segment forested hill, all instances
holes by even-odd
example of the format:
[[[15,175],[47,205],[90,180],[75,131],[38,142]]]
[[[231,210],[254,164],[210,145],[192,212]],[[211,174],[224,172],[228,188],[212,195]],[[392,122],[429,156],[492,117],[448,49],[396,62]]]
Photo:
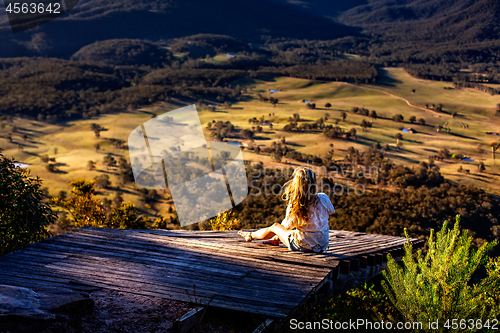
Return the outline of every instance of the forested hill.
[[[387,35],[397,40],[419,40],[445,42],[455,41],[459,43],[467,43],[499,39],[500,24],[498,18],[500,14],[500,3],[496,0],[410,0],[400,1],[378,0],[370,0],[367,4],[355,7],[345,11],[339,16],[338,21],[349,25],[360,26],[373,33]]]
[[[283,37],[305,39],[332,39],[359,34],[360,29],[343,25],[319,14],[284,1],[270,0],[237,1],[227,0],[155,0],[151,1],[137,0],[122,0],[118,2],[103,0],[82,1],[65,16],[34,29],[12,35],[3,10],[0,19],[0,57],[40,55],[58,57],[69,57],[81,48],[98,40],[103,40],[121,38],[146,39],[154,41],[179,37],[200,33],[222,34],[247,40],[261,40],[262,35],[277,38]]]

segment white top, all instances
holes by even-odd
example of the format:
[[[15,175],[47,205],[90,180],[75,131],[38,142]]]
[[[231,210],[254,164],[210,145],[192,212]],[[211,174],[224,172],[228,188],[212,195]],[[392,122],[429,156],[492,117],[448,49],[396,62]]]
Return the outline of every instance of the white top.
[[[281,223],[285,228],[289,230],[290,235],[295,239],[298,244],[304,248],[316,252],[326,251],[329,244],[329,225],[328,221],[329,215],[335,212],[335,210],[328,196],[322,192],[317,194],[319,200],[313,206],[309,208],[308,221],[304,226],[298,226],[297,220],[290,217],[290,206],[287,207],[285,219]]]

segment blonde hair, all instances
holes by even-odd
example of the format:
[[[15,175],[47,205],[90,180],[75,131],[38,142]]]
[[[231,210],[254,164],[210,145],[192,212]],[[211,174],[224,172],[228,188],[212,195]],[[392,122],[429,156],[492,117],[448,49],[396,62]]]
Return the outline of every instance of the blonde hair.
[[[283,198],[290,207],[289,216],[296,219],[298,225],[303,226],[307,224],[309,207],[317,201],[317,182],[315,173],[310,168],[304,167],[298,167],[293,171],[292,179],[285,183],[284,188]]]

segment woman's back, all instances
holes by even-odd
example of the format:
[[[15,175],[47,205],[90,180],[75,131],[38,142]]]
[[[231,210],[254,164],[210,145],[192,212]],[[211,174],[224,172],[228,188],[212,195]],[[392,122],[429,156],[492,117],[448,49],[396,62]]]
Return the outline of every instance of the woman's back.
[[[285,228],[290,229],[296,228],[296,230],[292,230],[291,234],[297,241],[299,245],[308,250],[319,252],[326,251],[329,243],[329,225],[328,220],[330,214],[334,213],[334,208],[330,200],[326,194],[322,193],[317,193],[317,199],[308,209],[308,221],[302,225],[289,217],[289,208],[287,208],[287,216],[282,224]]]

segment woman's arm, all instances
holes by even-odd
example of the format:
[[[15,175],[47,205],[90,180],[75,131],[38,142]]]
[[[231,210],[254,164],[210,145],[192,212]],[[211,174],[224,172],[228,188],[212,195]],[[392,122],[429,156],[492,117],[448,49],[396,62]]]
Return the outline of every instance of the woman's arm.
[[[319,194],[321,201],[325,207],[328,213],[329,214],[333,214],[335,211],[334,207],[330,199],[326,194],[323,193]]]
[[[287,206],[286,213],[286,215],[281,224],[285,229],[290,230],[294,229],[296,227],[296,223],[295,219],[290,216],[290,206]]]

